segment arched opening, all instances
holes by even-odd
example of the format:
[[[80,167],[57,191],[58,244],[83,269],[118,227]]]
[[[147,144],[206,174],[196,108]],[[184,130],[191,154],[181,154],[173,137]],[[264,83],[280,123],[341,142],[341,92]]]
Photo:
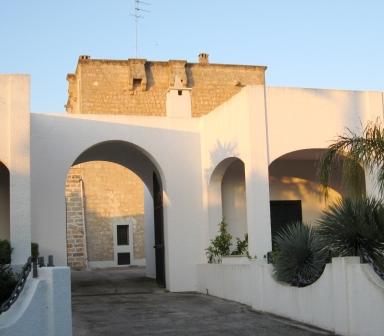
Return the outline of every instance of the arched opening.
[[[211,176],[209,186],[209,212],[210,234],[211,239],[217,234],[218,224],[223,218],[228,225],[228,231],[233,236],[234,242],[236,238],[243,239],[248,230],[247,229],[246,198],[246,188],[244,163],[239,158],[231,157],[224,160],[216,167]]]
[[[320,217],[322,211],[331,203],[342,197],[348,196],[348,189],[342,182],[342,163],[344,159],[340,158],[340,164],[333,167],[332,178],[330,182],[329,195],[327,201],[324,198],[318,176],[318,162],[325,149],[305,149],[288,153],[279,157],[272,162],[269,167],[269,178],[271,209],[271,221],[272,237],[284,226],[288,223],[293,221],[300,220],[310,225],[314,225],[316,219]],[[361,168],[362,180],[364,180],[364,172]]]
[[[10,174],[8,168],[0,161],[0,239],[4,239],[9,240],[10,238]]]
[[[121,141],[108,141],[96,145],[84,151],[74,162],[68,172],[65,191],[66,201],[67,235],[67,257],[68,265],[75,269],[88,269],[133,266],[145,266],[147,277],[155,278],[161,286],[165,286],[163,219],[162,184],[160,173],[153,159],[146,153],[135,145]]]

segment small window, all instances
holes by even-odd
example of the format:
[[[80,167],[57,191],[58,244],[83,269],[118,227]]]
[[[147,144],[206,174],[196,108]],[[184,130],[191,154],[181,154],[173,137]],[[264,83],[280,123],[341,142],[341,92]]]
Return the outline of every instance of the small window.
[[[129,225],[117,225],[117,245],[129,245]]]
[[[133,78],[133,87],[134,89],[140,87],[142,82],[142,79],[140,78]]]
[[[182,94],[182,90],[178,90],[178,95],[181,96]]]

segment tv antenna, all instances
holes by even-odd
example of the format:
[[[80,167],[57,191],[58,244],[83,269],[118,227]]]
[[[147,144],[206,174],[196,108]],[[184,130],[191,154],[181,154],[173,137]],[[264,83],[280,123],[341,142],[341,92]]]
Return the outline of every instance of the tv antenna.
[[[147,9],[151,4],[147,2],[139,0],[134,0],[134,10],[131,16],[133,16],[135,21],[135,56],[137,59],[138,55],[138,20],[144,18],[143,14],[151,12]]]

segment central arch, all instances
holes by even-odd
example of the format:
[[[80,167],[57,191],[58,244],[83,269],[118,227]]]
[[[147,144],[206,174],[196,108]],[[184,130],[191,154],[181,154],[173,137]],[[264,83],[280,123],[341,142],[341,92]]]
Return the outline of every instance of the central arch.
[[[129,170],[131,179],[135,176],[143,185],[145,198],[141,200],[145,209],[144,217],[145,235],[146,245],[145,249],[147,260],[147,273],[152,269],[157,281],[160,285],[165,287],[165,259],[163,205],[163,191],[164,181],[162,173],[158,165],[152,156],[141,148],[131,143],[118,140],[112,140],[99,143],[92,146],[82,152],[74,161],[71,167],[88,167],[94,165],[102,165],[104,174],[102,178],[107,179],[109,173],[114,174],[117,166],[120,166],[120,170]],[[82,214],[82,225],[83,229],[78,225],[76,234],[77,240],[73,239],[67,242],[67,253],[68,259],[70,254],[80,257],[87,258],[86,223],[87,225],[86,196],[87,186],[82,185],[78,197],[66,192],[67,200],[67,215],[71,209],[79,210]],[[124,235],[131,237],[127,228],[132,227],[134,218],[116,217],[113,221],[116,226],[113,230],[119,228],[114,236],[114,241],[120,239],[119,236]],[[128,257],[130,261],[131,255],[127,252],[122,252],[115,255],[122,258]],[[110,199],[115,202],[113,186],[110,192]],[[68,204],[75,199],[79,199],[77,204]],[[69,233],[68,216],[67,218],[67,238]],[[129,225],[122,225],[123,221],[132,223]],[[87,180],[88,185],[93,182],[89,177]],[[80,183],[84,183],[80,175],[79,173],[79,179]],[[129,245],[128,241],[120,245]],[[78,223],[81,222],[80,216],[78,216]],[[73,244],[78,244],[76,250]],[[114,181],[120,182],[115,177]],[[130,183],[124,183],[125,187]],[[69,184],[67,179],[67,190]]]
[[[332,171],[327,201],[324,197],[323,188],[319,180],[318,171],[320,159],[327,149],[323,148],[304,148],[287,153],[273,160],[269,166],[269,184],[270,194],[271,224],[272,238],[279,231],[288,224],[295,221],[302,221],[309,225],[316,225],[316,222],[328,205],[344,197],[350,196],[348,186],[343,183],[342,172],[342,167],[346,159],[345,157],[338,157],[338,163],[332,167]],[[359,170],[360,179],[362,182],[361,189],[365,191],[364,169]]]

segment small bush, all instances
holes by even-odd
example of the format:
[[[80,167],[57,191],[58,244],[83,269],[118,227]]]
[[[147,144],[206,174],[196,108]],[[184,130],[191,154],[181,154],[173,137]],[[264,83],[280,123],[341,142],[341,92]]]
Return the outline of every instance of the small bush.
[[[11,261],[11,252],[12,250],[9,241],[5,240],[0,240],[0,305],[9,297],[13,290],[17,282],[16,276],[11,269],[9,265]]]
[[[16,275],[14,273],[9,267],[2,267],[0,264],[0,305],[6,300],[9,298],[16,285],[17,281]]]
[[[276,248],[274,255],[274,274],[277,280],[285,282],[294,286],[302,287],[310,284],[317,280],[323,272],[328,256],[327,252],[323,248],[323,246],[312,228],[300,222],[297,222],[289,225],[276,234],[274,241]]]
[[[0,265],[5,265],[10,264],[11,260],[11,252],[12,250],[10,244],[8,240],[0,240]]]
[[[33,259],[37,259],[39,255],[39,245],[36,243],[32,242],[31,245],[31,256]]]
[[[245,240],[242,240],[238,238],[236,238],[236,249],[230,254],[232,255],[236,255],[245,256],[249,257],[248,246],[248,234],[245,234],[244,239]]]
[[[210,246],[205,250],[208,261],[208,263],[221,263],[222,259],[222,256],[226,256],[230,255],[230,252],[232,236],[231,234],[227,232],[227,224],[222,220],[219,225],[219,234],[215,238],[211,240]]]

